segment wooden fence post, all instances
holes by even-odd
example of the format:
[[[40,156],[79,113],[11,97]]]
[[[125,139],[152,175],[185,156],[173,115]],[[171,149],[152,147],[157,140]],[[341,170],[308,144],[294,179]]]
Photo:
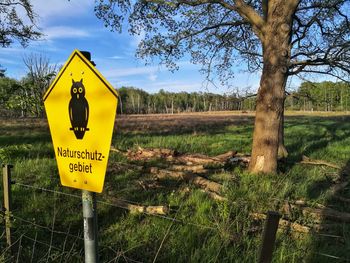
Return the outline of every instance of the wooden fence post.
[[[259,263],[270,263],[272,259],[272,255],[273,253],[276,236],[276,233],[278,228],[279,222],[281,215],[277,212],[272,211],[268,211],[267,214],[266,222],[264,231],[263,236],[261,249],[260,254]]]
[[[10,165],[6,164],[7,165],[3,165],[3,194],[4,200],[5,218],[6,232],[6,236],[7,246],[10,247],[12,246],[11,233],[11,222],[10,222],[11,204],[12,200],[11,195],[11,169],[14,166]]]

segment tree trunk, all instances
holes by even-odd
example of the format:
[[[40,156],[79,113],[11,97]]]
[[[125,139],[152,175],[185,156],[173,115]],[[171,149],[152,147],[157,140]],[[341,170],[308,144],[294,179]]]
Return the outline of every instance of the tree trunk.
[[[286,73],[281,72],[279,68],[271,63],[270,62],[271,59],[264,56],[264,66],[257,98],[257,102],[253,140],[252,156],[249,168],[251,172],[257,173],[261,172],[266,173],[274,173],[277,169],[277,161],[279,141],[279,132],[283,114],[284,81],[287,77]],[[265,54],[271,52],[265,51]]]
[[[297,6],[298,1],[290,1],[291,5],[283,5],[278,1],[269,0],[267,23],[264,29],[264,37],[262,41],[263,49],[263,70],[257,97],[256,111],[251,160],[249,168],[252,173],[275,173],[277,170],[278,149],[283,136],[283,119],[285,91],[285,86],[288,76],[288,66],[290,59],[290,47],[292,16]]]
[[[123,104],[121,96],[119,96],[119,99],[120,111],[121,116],[123,113]]]
[[[174,114],[174,98],[172,98],[171,105],[171,114]]]

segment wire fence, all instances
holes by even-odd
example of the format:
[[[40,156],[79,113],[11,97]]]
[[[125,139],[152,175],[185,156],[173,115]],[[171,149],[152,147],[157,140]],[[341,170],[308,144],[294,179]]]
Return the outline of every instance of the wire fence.
[[[217,230],[217,228],[213,226],[209,226],[191,222],[183,220],[178,219],[177,220],[175,215],[175,217],[171,217],[163,215],[158,214],[150,213],[146,211],[139,211],[142,213],[146,215],[161,218],[167,220],[184,225],[189,225],[201,228],[209,229],[213,230]],[[65,196],[81,199],[81,196],[62,192],[54,190],[47,189],[45,188],[32,186],[27,184],[16,182],[13,184],[18,185],[24,187],[29,188],[40,191],[52,193]],[[128,209],[124,206],[120,206],[122,205],[115,204],[102,200],[97,200],[97,203],[105,205],[112,207],[124,209]],[[118,200],[128,203],[138,205],[142,205],[139,203],[134,201],[128,200],[122,198],[118,198]]]
[[[46,254],[41,256],[44,263],[46,257],[46,262],[51,262],[59,259],[61,262],[75,256],[83,256],[83,251],[82,246],[77,243],[84,241],[83,234],[83,230],[76,234],[71,233],[71,224],[66,231],[61,230],[57,230],[57,225],[55,228],[55,213],[54,213],[51,226],[43,225],[24,218],[23,218],[12,211],[11,216],[11,221],[20,222],[21,229],[40,230],[50,234],[50,242],[40,239],[37,230],[34,237],[29,235],[29,230],[23,233],[19,233],[16,240],[12,243],[11,247],[6,247],[0,255],[0,258],[4,258],[5,262],[21,262],[21,248],[26,241],[32,243],[31,252],[31,257],[30,262],[36,262],[34,256],[38,251],[38,246],[44,246],[47,250]],[[169,234],[174,224],[185,225],[207,230],[216,231],[220,231],[216,225],[205,225],[196,223],[186,220],[177,218],[179,212],[182,208],[182,203],[176,211],[174,216],[170,216],[151,213],[144,211],[139,211],[144,215],[163,219],[170,222],[157,250],[153,262],[156,262],[158,256],[163,246],[164,242]],[[36,192],[43,192],[51,194],[55,196],[63,196],[80,200],[82,196],[36,186],[17,181],[12,183],[23,188],[29,189]],[[121,258],[129,262],[141,262],[130,258],[126,254],[127,252],[120,249],[116,250],[111,246],[103,245],[99,245],[100,249],[114,254],[116,256],[106,262],[113,262]],[[349,259],[325,253],[313,251],[303,250],[304,254],[311,253],[332,260],[336,260],[340,262],[349,262]],[[104,200],[97,200],[97,203],[115,208],[128,209],[124,206]],[[312,233],[312,235],[317,235],[329,238],[345,238],[342,236],[323,233]],[[17,254],[12,256],[8,261],[5,256],[13,247],[17,247]],[[63,242],[60,248],[53,241],[56,235],[63,236]],[[122,198],[117,199],[130,204],[141,205],[140,203]],[[0,212],[1,216],[5,218],[5,212]],[[1,235],[1,239],[5,234],[4,230]],[[276,198],[271,197],[271,200]]]

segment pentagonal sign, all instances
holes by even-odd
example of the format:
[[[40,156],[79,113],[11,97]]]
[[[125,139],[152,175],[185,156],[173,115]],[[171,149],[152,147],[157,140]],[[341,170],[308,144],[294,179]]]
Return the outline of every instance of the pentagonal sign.
[[[115,90],[96,69],[89,60],[84,57],[77,49],[71,55],[44,96],[44,103],[52,139],[61,182],[65,186],[101,193],[102,192],[115,120],[118,94]]]

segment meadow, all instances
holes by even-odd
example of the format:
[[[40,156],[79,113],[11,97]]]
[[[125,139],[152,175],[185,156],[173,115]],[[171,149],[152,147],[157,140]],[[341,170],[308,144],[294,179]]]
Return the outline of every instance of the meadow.
[[[252,215],[265,213],[269,210],[278,211],[289,225],[279,228],[272,262],[350,262],[350,239],[349,214],[350,186],[335,190],[336,186],[349,180],[350,166],[350,115],[343,113],[336,114],[287,112],[285,120],[285,144],[289,152],[288,158],[280,162],[278,175],[251,175],[243,163],[231,163],[204,175],[207,179],[222,184],[221,200],[216,200],[197,186],[180,179],[170,178],[156,181],[147,169],[151,167],[165,168],[169,165],[164,159],[130,160],[123,153],[141,148],[171,149],[181,153],[214,156],[233,150],[244,155],[250,152],[254,113],[229,112],[164,115],[128,115],[118,116],[111,146],[119,151],[111,151],[103,193],[98,195],[99,254],[101,262],[257,262],[264,223]],[[12,187],[13,209],[11,213],[13,241],[12,260],[6,245],[4,234],[5,223],[1,217],[1,260],[5,262],[15,261],[20,262],[84,262],[81,191],[60,186],[51,138],[45,119],[2,119],[0,123],[0,163],[15,165],[12,171],[14,183]],[[128,209],[124,209],[118,200],[127,204],[165,206],[169,209],[165,215],[156,215],[148,213],[131,213]],[[322,160],[335,166],[301,163],[303,155],[315,160]],[[339,218],[328,218],[322,215],[329,210],[338,211]],[[297,231],[291,224],[307,227],[308,231]],[[303,202],[309,210],[296,207],[296,202]],[[318,210],[319,216],[307,212]]]

